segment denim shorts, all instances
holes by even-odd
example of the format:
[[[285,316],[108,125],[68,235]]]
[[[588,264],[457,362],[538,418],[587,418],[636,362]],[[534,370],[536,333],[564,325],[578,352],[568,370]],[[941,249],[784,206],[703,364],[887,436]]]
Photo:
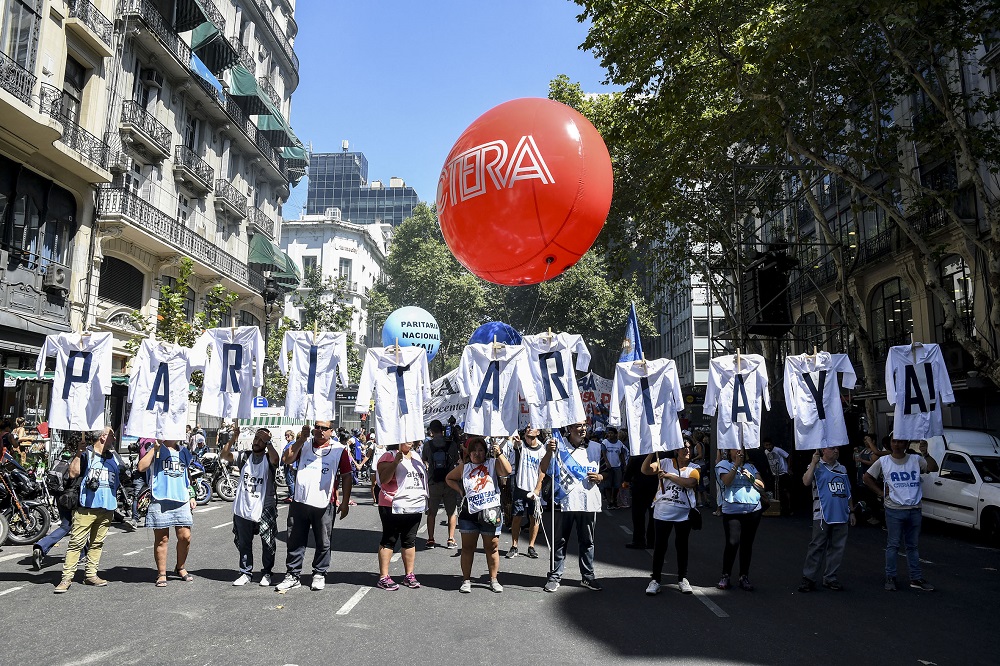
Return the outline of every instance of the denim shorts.
[[[457,525],[459,532],[463,534],[479,534],[493,536],[498,536],[501,534],[503,523],[496,525],[477,520],[473,520],[460,516]]]

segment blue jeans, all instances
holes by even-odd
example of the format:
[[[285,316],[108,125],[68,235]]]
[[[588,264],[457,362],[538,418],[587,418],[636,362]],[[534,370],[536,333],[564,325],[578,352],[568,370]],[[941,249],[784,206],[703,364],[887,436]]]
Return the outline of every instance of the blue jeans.
[[[918,541],[922,520],[922,514],[919,508],[905,510],[886,508],[885,513],[886,525],[888,534],[887,538],[885,572],[887,577],[895,577],[897,573],[897,556],[901,545],[905,548],[910,579],[919,580],[923,578],[918,551]]]
[[[555,539],[554,560],[555,567],[548,575],[548,580],[560,581],[565,570],[565,559],[568,540],[575,525],[577,531],[579,550],[579,564],[581,575],[584,580],[591,580],[595,578],[594,565],[594,539],[597,513],[593,512],[578,512],[562,511],[560,515],[560,535]]]
[[[138,499],[141,492],[146,485],[145,476],[137,473],[133,478],[132,485],[133,489],[132,516],[133,521],[138,522],[140,519],[138,507]]]
[[[72,524],[72,515],[67,513],[59,506],[59,512],[61,520],[59,526],[47,535],[34,544],[42,550],[43,555],[47,555],[48,553],[61,539],[69,534]],[[82,554],[85,555],[87,551],[87,545],[85,545]]]

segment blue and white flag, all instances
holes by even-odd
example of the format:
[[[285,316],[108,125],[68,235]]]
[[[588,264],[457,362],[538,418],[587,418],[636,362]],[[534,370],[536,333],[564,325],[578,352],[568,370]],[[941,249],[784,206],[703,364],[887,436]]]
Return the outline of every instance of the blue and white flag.
[[[587,477],[587,469],[572,457],[569,446],[558,430],[553,430],[552,436],[557,442],[557,454],[551,458],[548,473],[556,481],[553,485],[553,495],[555,502],[560,503],[565,499],[570,488],[576,483],[583,482]]]
[[[625,336],[623,341],[621,354],[617,362],[629,362],[642,360],[643,353],[637,315],[634,302],[632,302],[626,326]]]

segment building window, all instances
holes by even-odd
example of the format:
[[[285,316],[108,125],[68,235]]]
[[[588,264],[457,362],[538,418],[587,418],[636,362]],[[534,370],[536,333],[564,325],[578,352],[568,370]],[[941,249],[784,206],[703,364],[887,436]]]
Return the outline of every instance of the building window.
[[[819,323],[817,314],[814,312],[809,312],[802,315],[796,323],[796,331],[795,336],[798,342],[798,353],[811,353],[814,346],[820,348],[824,347],[825,337]]]
[[[139,310],[143,307],[144,277],[142,271],[123,260],[113,257],[105,257],[101,265],[100,280],[98,290],[98,298],[130,307],[134,310]]]
[[[710,354],[706,351],[702,352],[697,350],[694,354],[694,366],[696,370],[708,370],[710,362]]]
[[[79,124],[80,118],[80,110],[82,106],[83,92],[86,81],[87,69],[72,57],[67,57],[64,77],[61,116],[73,123]]]
[[[0,243],[11,255],[11,259],[18,261],[27,268],[32,269],[51,263],[69,264],[71,242],[76,232],[76,201],[72,194],[43,177],[17,163],[0,156],[0,227],[2,231]]]
[[[42,0],[6,0],[0,7],[7,5],[0,16],[0,24],[2,31],[0,35],[4,54],[23,68],[33,73],[40,25],[40,13]]]
[[[318,262],[318,258],[314,256],[303,256],[302,261],[303,275],[304,277],[310,273],[317,271]]]
[[[351,282],[352,264],[352,259],[342,258],[339,261],[339,277],[349,283]]]
[[[694,321],[694,337],[709,337],[711,334],[710,327],[708,319],[696,318]]]
[[[240,326],[255,326],[260,327],[260,320],[250,312],[243,310],[240,314]]]
[[[194,321],[195,303],[196,295],[192,288],[188,287],[182,306],[182,309],[185,315],[186,320],[190,323]],[[163,281],[166,286],[172,289],[176,287],[177,279],[169,276],[164,276]]]
[[[881,284],[873,290],[870,301],[870,310],[871,322],[870,331],[873,343],[873,348],[876,358],[885,360],[889,347],[908,343],[913,324],[909,290],[905,283],[899,278],[894,278]]]
[[[956,307],[958,319],[955,323],[955,329],[960,327],[969,335],[975,335],[974,302],[974,284],[965,261],[960,255],[949,255],[943,259],[940,265],[940,277],[942,285],[952,298]],[[944,327],[945,318],[943,306],[935,298],[933,299],[936,325],[936,339],[941,342],[955,340],[954,329],[948,331]]]
[[[186,225],[188,219],[191,213],[190,201],[185,195],[178,194],[177,213],[177,221]]]

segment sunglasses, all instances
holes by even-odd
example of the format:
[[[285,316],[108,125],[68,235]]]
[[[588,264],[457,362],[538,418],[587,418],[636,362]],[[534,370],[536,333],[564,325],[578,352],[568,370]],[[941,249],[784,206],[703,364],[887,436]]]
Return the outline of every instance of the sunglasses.
[[[320,426],[316,425],[318,426],[314,426],[314,430],[325,431],[330,431],[334,430],[334,426],[324,427]]]

